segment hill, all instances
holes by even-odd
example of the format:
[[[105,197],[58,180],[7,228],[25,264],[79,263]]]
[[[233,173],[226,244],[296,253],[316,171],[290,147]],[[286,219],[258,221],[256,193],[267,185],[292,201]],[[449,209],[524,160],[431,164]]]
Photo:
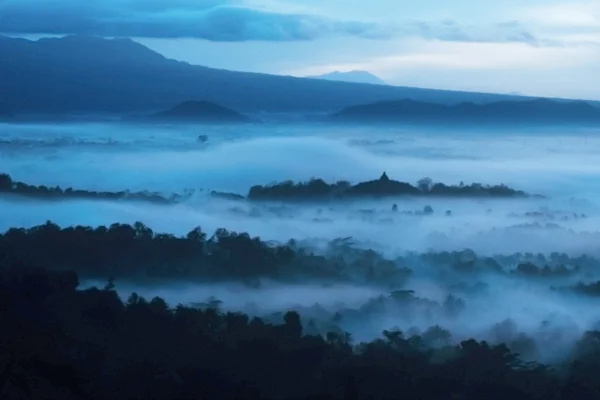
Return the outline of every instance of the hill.
[[[453,104],[463,101],[484,102],[513,99],[509,96],[478,93],[458,92],[378,85],[368,85],[214,69],[171,60],[129,39],[108,39],[86,36],[69,36],[62,38],[49,38],[36,41],[4,37],[0,37],[0,109],[8,107],[15,113],[112,113],[151,112],[168,108],[191,99],[201,99],[243,112],[328,112],[359,104],[403,98],[436,103]]]
[[[312,76],[306,77],[313,79],[320,79],[332,81],[343,82],[358,83],[380,85],[387,85],[387,83],[378,77],[366,71],[355,70],[353,71],[344,72],[336,71],[325,74],[316,76]]]
[[[346,181],[342,181],[331,184],[327,183],[321,179],[311,179],[310,181],[297,183],[290,181],[283,182],[266,186],[258,185],[251,188],[247,196],[248,200],[263,201],[299,201],[346,200],[365,198],[377,198],[407,196],[464,198],[489,197],[501,198],[522,197],[530,197],[530,195],[522,191],[510,188],[504,185],[486,186],[476,183],[469,185],[462,184],[458,186],[446,185],[442,183],[435,183],[427,178],[421,179],[415,187],[409,183],[393,180],[384,172],[379,179],[358,183],[353,185]]]
[[[158,204],[171,204],[188,199],[191,194],[183,195],[173,195],[166,197],[158,193],[121,191],[119,192],[100,192],[89,190],[74,189],[70,187],[65,189],[59,187],[37,186],[13,180],[10,175],[4,173],[0,173],[0,196],[7,196],[19,198],[27,198],[35,200],[57,201],[72,200],[93,200],[116,201],[127,201],[148,202]]]
[[[600,108],[583,101],[559,101],[548,99],[529,99],[520,101],[506,101],[478,104],[467,102],[449,106],[445,105],[408,100],[380,102],[358,106],[349,107],[331,115],[331,121],[359,123],[388,123],[411,122],[446,123],[486,123],[595,123],[600,122]]]
[[[171,109],[153,114],[148,118],[151,120],[175,122],[179,121],[186,122],[211,123],[247,123],[252,122],[251,119],[233,110],[214,103],[203,101],[188,101],[177,105]]]

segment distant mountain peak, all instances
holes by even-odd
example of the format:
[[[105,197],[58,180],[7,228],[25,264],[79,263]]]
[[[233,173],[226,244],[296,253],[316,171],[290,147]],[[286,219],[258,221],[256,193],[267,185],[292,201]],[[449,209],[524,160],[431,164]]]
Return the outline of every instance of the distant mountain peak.
[[[376,84],[360,84],[327,80],[231,71],[200,66],[169,59],[131,39],[108,39],[91,36],[73,36],[36,40],[0,36],[0,110],[17,116],[36,115],[67,115],[71,113],[97,114],[116,113],[127,115],[167,109],[186,100],[201,97],[225,106],[234,106],[236,111],[244,113],[271,113],[302,118],[307,115],[327,113],[362,104],[403,99],[439,104],[451,105],[467,101],[478,104],[504,100],[515,100],[515,96],[486,93],[473,93]],[[349,72],[339,72],[346,82]]]
[[[360,83],[366,84],[387,85],[387,83],[378,77],[371,73],[367,71],[359,70],[354,70],[350,71],[343,72],[339,71],[335,71],[321,75],[315,76],[309,76],[306,78],[328,80],[341,82]]]

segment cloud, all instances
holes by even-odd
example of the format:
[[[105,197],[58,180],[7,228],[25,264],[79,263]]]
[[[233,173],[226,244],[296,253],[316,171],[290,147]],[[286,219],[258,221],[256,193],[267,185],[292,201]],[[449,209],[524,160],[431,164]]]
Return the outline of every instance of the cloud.
[[[277,72],[297,76],[317,75],[332,71],[366,70],[394,85],[456,90],[508,93],[521,92],[536,96],[600,99],[598,87],[588,83],[594,79],[600,58],[600,48],[596,46],[533,46],[523,43],[481,43],[437,41],[414,38],[374,43],[367,51],[365,41],[358,41],[352,53],[346,52],[340,55],[334,51],[328,56],[315,51],[315,57],[307,58],[308,62],[302,62],[301,57],[285,65]],[[348,38],[339,48],[350,46]],[[365,51],[369,52],[367,57],[360,57]],[[309,54],[308,49],[301,54]]]
[[[293,14],[284,14],[246,7],[241,2],[212,0],[201,2],[194,2],[187,0],[142,2],[141,0],[127,1],[108,0],[102,3],[95,1],[64,0],[50,3],[42,0],[0,0],[0,26],[3,32],[19,34],[91,34],[105,36],[132,36],[156,38],[172,38],[191,37],[217,41],[234,41],[257,40],[276,41],[309,40],[322,36],[337,35],[345,35],[367,37],[379,37],[385,36],[376,23],[352,21],[337,21],[313,15]]]
[[[386,39],[399,36],[414,36],[447,41],[504,42],[518,42],[535,43],[535,37],[519,24],[512,22],[480,27],[461,24],[452,20],[433,22],[414,20],[391,22],[340,20],[309,13],[292,12],[286,13],[264,8],[249,7],[243,0],[172,0],[168,1],[152,0],[145,1],[139,0],[59,0],[50,2],[42,0],[0,0],[0,28],[3,32],[17,34],[88,34],[104,36],[130,36],[152,38],[198,38],[214,41],[290,41],[311,40],[324,37],[339,36],[359,37],[373,39]]]
[[[526,6],[516,9],[516,13],[522,21],[527,21],[528,26],[534,27],[539,34],[544,37],[544,44],[555,46],[572,47],[579,46],[600,45],[600,1],[563,1],[549,3],[537,6]]]
[[[537,44],[537,38],[517,21],[511,21],[483,26],[461,24],[453,20],[444,20],[444,21],[432,23],[430,22],[414,21],[404,24],[400,30],[403,34],[421,37],[426,39],[461,42],[488,42],[492,43],[511,42],[519,42],[531,44]]]
[[[530,46],[524,43],[490,43],[471,41],[452,42],[436,40],[414,39],[409,42],[404,41],[396,46],[402,50],[392,55],[383,53],[361,61],[333,64],[325,63],[295,70],[285,71],[290,74],[301,76],[313,74],[319,74],[333,70],[367,70],[382,76],[389,76],[400,72],[404,73],[411,70],[421,71],[425,70],[441,69],[447,71],[457,70],[468,71],[477,71],[528,70],[539,71],[573,67],[597,61],[597,54],[583,48],[541,47]]]
[[[394,69],[441,67],[452,69],[480,70],[527,69],[532,69],[536,71],[547,69],[566,68],[578,65],[589,60],[592,56],[589,52],[579,49],[568,49],[548,47],[535,47],[527,46],[522,43],[447,43],[439,41],[429,41],[421,44],[416,51],[407,54],[385,57],[377,61],[382,68]]]
[[[543,25],[557,27],[571,27],[581,29],[591,28],[600,29],[600,3],[596,1],[586,1],[582,2],[558,2],[535,7],[530,7],[526,12],[533,20]]]

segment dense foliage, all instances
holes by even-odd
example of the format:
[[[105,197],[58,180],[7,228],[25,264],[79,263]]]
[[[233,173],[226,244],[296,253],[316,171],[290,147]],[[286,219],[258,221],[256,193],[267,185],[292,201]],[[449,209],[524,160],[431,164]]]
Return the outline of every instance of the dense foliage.
[[[105,279],[112,277],[119,279],[151,280],[236,281],[256,284],[256,279],[265,278],[282,282],[349,283],[369,284],[389,288],[401,288],[416,269],[439,275],[441,281],[448,281],[442,275],[447,271],[467,274],[470,279],[486,274],[523,279],[546,280],[561,286],[583,282],[587,285],[599,279],[600,261],[590,256],[573,257],[558,253],[547,255],[526,253],[492,257],[480,256],[469,250],[444,252],[409,253],[391,260],[376,251],[358,248],[351,238],[337,239],[316,251],[309,242],[290,241],[286,243],[268,242],[248,234],[219,229],[210,236],[198,226],[182,238],[171,234],[157,233],[142,223],[92,227],[84,226],[61,227],[49,221],[45,224],[31,228],[12,228],[0,236],[0,256],[8,262],[20,262],[59,271],[72,269],[85,278]],[[585,285],[572,288],[580,292],[589,292]]]
[[[86,278],[131,278],[151,280],[161,280],[166,278],[191,280],[250,280],[258,278],[267,278],[283,281],[302,279],[325,282],[368,281],[374,284],[400,285],[411,272],[406,269],[398,268],[394,262],[384,259],[373,251],[349,252],[328,257],[316,254],[299,247],[294,241],[286,244],[268,243],[244,233],[231,232],[220,228],[210,238],[199,228],[192,230],[184,237],[178,237],[168,234],[156,234],[149,228],[139,222],[133,225],[116,224],[94,228],[81,226],[62,228],[50,222],[43,225],[28,229],[12,228],[0,237],[0,253],[6,259],[59,270],[73,269]]]
[[[300,316],[295,312],[287,312],[282,325],[273,325],[241,313],[225,313],[213,308],[198,309],[181,306],[170,308],[160,297],[148,301],[133,293],[124,304],[109,283],[104,289],[77,290],[78,278],[74,272],[51,272],[18,265],[0,268],[0,320],[4,328],[0,348],[0,397],[8,399],[23,398],[35,399],[208,398],[231,399],[398,399],[512,399],[516,400],[535,399],[597,399],[600,394],[597,369],[600,365],[600,332],[587,332],[576,345],[570,361],[555,371],[538,363],[525,363],[505,346],[467,340],[456,346],[444,345],[445,332],[437,327],[422,335],[406,335],[399,331],[385,331],[381,338],[369,343],[354,344],[349,334],[305,335]],[[440,342],[432,347],[432,340]]]
[[[481,280],[495,276],[525,282],[572,285],[559,290],[596,297],[599,285],[589,278],[597,273],[598,261],[586,256],[519,254],[511,256],[481,257],[470,251],[407,254],[392,261],[373,251],[354,248],[348,239],[336,240],[318,255],[298,243],[274,244],[222,229],[209,237],[198,227],[183,237],[155,233],[143,224],[61,228],[51,222],[31,229],[11,229],[0,237],[0,326],[4,327],[0,350],[0,398],[114,399],[119,398],[253,398],[274,399],[385,398],[430,399],[596,399],[600,392],[595,373],[600,364],[600,332],[588,331],[559,363],[548,366],[531,361],[556,340],[551,325],[534,338],[520,332],[509,319],[492,327],[494,341],[456,340],[452,332],[434,324],[452,321],[468,316],[468,304],[487,299],[491,288]],[[114,290],[125,279],[142,284],[152,278],[166,285],[169,279],[182,280],[251,282],[259,277],[291,282],[362,282],[390,288],[356,308],[340,308],[333,315],[317,304],[258,318],[247,314],[220,311],[218,301],[170,308],[162,298],[146,300],[133,293],[124,304]],[[356,343],[343,327],[349,325],[373,326],[385,316],[396,315],[397,320],[435,321],[430,329],[389,330],[373,342]],[[420,273],[437,274],[438,287],[453,294],[439,302],[417,296],[410,288],[411,268]],[[105,289],[78,289],[79,277],[108,280]]]
[[[64,189],[58,187],[48,187],[43,185],[37,186],[15,181],[7,174],[0,174],[0,194],[6,194],[22,196],[43,200],[85,199],[90,200],[121,200],[142,201],[160,204],[167,204],[182,200],[187,196],[174,195],[169,198],[165,198],[159,194],[145,191],[143,192],[131,192],[127,191],[113,192],[100,192],[85,190],[79,190],[70,188]]]
[[[442,197],[494,197],[498,198],[517,197],[529,197],[525,192],[516,190],[503,185],[487,186],[475,183],[470,185],[449,186],[442,183],[435,183],[429,178],[421,179],[416,186],[403,182],[390,180],[385,171],[378,180],[367,181],[353,185],[346,181],[341,181],[330,185],[321,179],[313,179],[307,182],[296,183],[288,181],[267,186],[252,186],[247,197],[251,200],[313,200],[346,199],[373,197],[413,196]]]
[[[353,185],[345,181],[329,184],[320,179],[313,179],[305,183],[296,183],[289,181],[267,186],[253,186],[246,196],[232,193],[226,193],[214,191],[210,192],[211,196],[229,200],[276,200],[283,201],[347,199],[370,197],[416,196],[445,197],[496,197],[500,198],[521,197],[529,197],[525,192],[516,190],[503,185],[489,186],[478,184],[451,186],[440,183],[433,183],[428,177],[419,181],[417,187],[407,183],[390,180],[384,172],[379,180],[363,182]],[[43,200],[85,199],[92,200],[119,200],[142,201],[160,204],[170,204],[185,201],[195,194],[193,190],[186,191],[183,195],[173,194],[167,197],[160,194],[146,191],[140,192],[121,191],[117,192],[101,192],[69,188],[65,189],[58,187],[37,186],[15,181],[7,174],[0,174],[0,194],[18,195]]]

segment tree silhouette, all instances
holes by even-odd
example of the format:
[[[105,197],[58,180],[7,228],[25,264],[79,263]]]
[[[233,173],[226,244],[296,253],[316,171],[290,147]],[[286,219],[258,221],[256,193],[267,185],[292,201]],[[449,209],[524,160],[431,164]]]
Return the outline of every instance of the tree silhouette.
[[[406,334],[399,330],[384,331],[379,339],[366,343],[354,343],[350,334],[341,331],[309,335],[303,328],[300,314],[294,311],[285,312],[281,326],[240,313],[222,312],[213,301],[202,307],[169,306],[162,298],[148,300],[134,293],[123,304],[114,290],[77,289],[78,276],[71,272],[51,272],[19,264],[0,267],[0,320],[3,324],[3,335],[0,344],[0,396],[7,399],[23,398],[110,399],[116,398],[267,398],[272,399],[363,398],[394,399],[399,398],[434,400],[445,398],[485,399],[596,399],[600,391],[596,373],[600,362],[600,332],[586,332],[575,347],[570,360],[558,371],[536,363],[526,363],[506,345],[493,345],[471,339],[454,346],[451,333],[437,325],[421,334]],[[413,293],[406,291],[396,294],[397,301],[416,301]]]

